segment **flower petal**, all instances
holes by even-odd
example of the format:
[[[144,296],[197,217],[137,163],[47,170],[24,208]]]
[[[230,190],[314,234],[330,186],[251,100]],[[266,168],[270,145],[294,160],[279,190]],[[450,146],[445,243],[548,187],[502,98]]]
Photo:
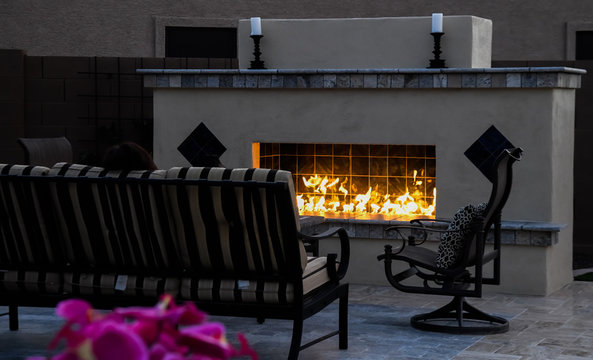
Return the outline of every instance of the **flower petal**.
[[[183,308],[178,308],[170,310],[165,310],[157,308],[130,307],[128,308],[120,308],[114,309],[115,313],[128,318],[138,319],[142,320],[165,321],[177,323],[183,312]]]
[[[84,324],[90,321],[89,315],[92,308],[89,303],[85,301],[77,299],[71,299],[62,301],[57,305],[56,310],[56,314],[61,317],[65,318],[68,322],[72,322],[80,324]]]
[[[158,322],[154,321],[137,321],[130,325],[130,329],[144,340],[145,343],[150,344],[158,340],[159,332],[161,327],[159,326]]]
[[[60,354],[59,354],[52,357],[51,360],[80,360],[78,356],[76,354],[68,352]]]
[[[238,333],[237,336],[241,344],[241,348],[232,355],[235,356],[250,356],[252,360],[258,360],[258,356],[254,349],[250,346],[246,338],[243,333]]]
[[[148,350],[140,337],[134,333],[127,330],[125,326],[118,324],[111,323],[103,327],[93,340],[93,350],[96,360],[148,360]]]
[[[179,320],[179,325],[195,325],[200,324],[206,320],[207,316],[205,312],[198,310],[194,303],[188,302],[183,305],[183,312]]]
[[[234,350],[230,344],[226,340],[224,333],[224,326],[219,323],[205,323],[207,324],[198,325],[185,328],[180,330],[179,344],[190,346],[189,347],[192,354],[209,356],[218,359],[227,359],[233,354]]]
[[[48,349],[52,350],[56,348],[61,340],[64,339],[66,340],[67,347],[75,347],[83,341],[85,340],[85,335],[80,332],[72,330],[73,323],[68,322],[58,331],[48,346]]]
[[[149,360],[163,360],[165,356],[167,353],[167,349],[163,346],[161,344],[157,343],[152,346],[149,350]]]

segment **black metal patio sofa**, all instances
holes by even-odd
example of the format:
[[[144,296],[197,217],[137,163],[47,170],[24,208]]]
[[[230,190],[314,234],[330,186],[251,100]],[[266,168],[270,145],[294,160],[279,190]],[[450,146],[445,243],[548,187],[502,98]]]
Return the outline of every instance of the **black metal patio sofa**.
[[[169,170],[118,172],[76,164],[58,163],[53,168],[0,164],[0,305],[9,306],[10,330],[18,330],[18,306],[53,306],[62,299],[75,297],[85,299],[98,308],[154,303],[161,293],[171,293],[178,301],[194,301],[200,309],[215,315],[255,317],[261,324],[266,318],[294,320],[293,335],[288,358],[298,358],[299,350],[339,333],[339,348],[347,349],[347,318],[348,284],[339,281],[345,276],[349,260],[349,239],[344,229],[334,229],[318,236],[301,235],[292,176],[288,171],[263,169],[173,168]],[[339,330],[301,346],[304,320],[324,308],[339,298]],[[340,238],[341,254],[329,254],[325,257],[307,256],[304,243],[336,235]]]

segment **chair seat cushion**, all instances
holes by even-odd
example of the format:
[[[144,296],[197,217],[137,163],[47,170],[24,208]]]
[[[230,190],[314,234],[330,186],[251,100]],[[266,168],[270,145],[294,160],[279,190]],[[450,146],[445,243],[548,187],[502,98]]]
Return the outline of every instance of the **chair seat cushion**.
[[[417,266],[434,271],[438,271],[436,263],[437,254],[438,253],[434,251],[421,246],[406,246],[402,251],[394,255],[392,255],[392,259],[405,261]]]
[[[292,303],[294,300],[294,285],[286,282],[225,279],[191,278],[183,278],[181,281],[181,298],[185,300],[200,301],[211,301],[257,303],[282,304]],[[306,267],[303,273],[303,297],[319,287],[330,281],[327,269],[327,257],[308,257]]]
[[[462,255],[463,251],[464,239],[470,230],[470,226],[476,217],[481,216],[486,208],[487,203],[481,203],[477,205],[470,204],[459,209],[455,214],[445,233],[443,233],[440,240],[436,262],[437,267],[448,269],[454,267]]]

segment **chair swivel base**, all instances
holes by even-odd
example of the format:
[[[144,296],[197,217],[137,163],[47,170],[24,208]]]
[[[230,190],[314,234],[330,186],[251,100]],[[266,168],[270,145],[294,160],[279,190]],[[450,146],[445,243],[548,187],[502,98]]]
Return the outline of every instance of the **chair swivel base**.
[[[411,325],[416,329],[429,331],[459,334],[472,334],[479,335],[503,333],[507,332],[509,328],[509,324],[507,320],[501,317],[490,315],[483,312],[468,304],[462,296],[457,296],[448,304],[432,312],[423,314],[416,315],[411,318]]]

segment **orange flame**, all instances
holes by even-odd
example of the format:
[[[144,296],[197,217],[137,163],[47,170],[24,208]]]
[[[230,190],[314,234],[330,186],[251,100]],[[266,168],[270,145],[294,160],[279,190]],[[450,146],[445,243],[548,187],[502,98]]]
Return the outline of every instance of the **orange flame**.
[[[327,215],[329,213],[354,215],[377,214],[389,216],[420,216],[434,217],[436,202],[436,188],[433,189],[433,198],[430,204],[422,200],[423,194],[421,189],[423,182],[416,179],[417,172],[415,169],[412,183],[414,188],[411,195],[408,187],[403,195],[378,193],[378,186],[371,187],[363,194],[352,194],[348,197],[349,193],[345,186],[348,182],[348,178],[341,182],[339,178],[332,179],[327,177],[322,177],[316,174],[308,179],[302,178],[304,184],[309,190],[309,194],[301,194],[297,196],[297,203],[301,214]]]

